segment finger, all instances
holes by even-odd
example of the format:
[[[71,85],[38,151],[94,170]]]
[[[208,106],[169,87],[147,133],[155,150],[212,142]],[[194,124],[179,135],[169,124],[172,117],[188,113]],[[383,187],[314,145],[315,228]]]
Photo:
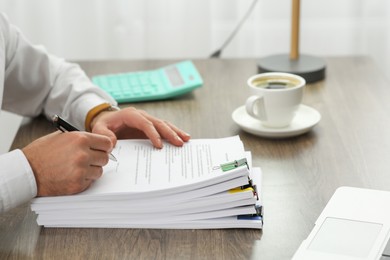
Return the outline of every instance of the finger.
[[[109,162],[109,153],[103,151],[91,149],[90,154],[89,166],[94,166],[101,167],[105,165]]]
[[[160,134],[159,133],[156,129],[152,122],[148,121],[145,121],[143,124],[142,128],[139,130],[142,130],[146,136],[152,143],[154,147],[158,148],[162,148],[163,146],[163,145]]]
[[[181,146],[185,143],[184,142],[178,134],[171,128],[167,122],[162,121],[158,121],[154,123],[154,124],[158,131],[164,139],[165,139],[170,143],[176,146]]]
[[[161,135],[164,139],[168,140],[171,144],[178,146],[182,146],[184,143],[190,139],[190,136],[186,133],[175,126],[169,122],[158,119],[148,114],[144,111],[140,112],[149,120],[153,123],[153,125]]]
[[[166,120],[166,124],[168,124],[170,128],[174,130],[184,142],[186,142],[190,140],[191,136],[189,134],[175,126],[175,125],[167,121]]]
[[[97,134],[93,133],[87,133],[88,135],[89,147],[94,150],[101,151],[107,153],[111,152],[113,148],[113,144],[110,138],[104,135]]]
[[[93,181],[98,179],[102,176],[103,172],[103,168],[98,166],[90,166],[87,175],[85,176],[85,180],[88,182]]]
[[[144,111],[138,110],[138,112],[133,114],[130,121],[130,117],[126,117],[125,121],[123,122],[125,123],[127,127],[133,127],[141,131],[145,134],[148,139],[150,139],[153,145],[158,148],[162,148],[162,144],[161,137],[159,133],[155,127],[153,122],[147,118],[143,112]]]

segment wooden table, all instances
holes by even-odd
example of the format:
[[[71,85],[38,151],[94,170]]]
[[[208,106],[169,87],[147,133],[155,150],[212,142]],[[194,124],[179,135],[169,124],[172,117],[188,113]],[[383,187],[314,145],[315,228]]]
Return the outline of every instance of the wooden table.
[[[252,151],[254,166],[260,166],[263,171],[262,193],[265,210],[264,230],[166,230],[112,229],[80,229],[44,228],[38,227],[35,221],[36,216],[29,210],[29,205],[22,206],[0,215],[0,258],[75,259],[289,259],[312,229],[315,221],[337,187],[345,185],[390,190],[390,85],[369,58],[361,57],[327,58],[327,75],[324,81],[307,86],[303,103],[317,109],[322,115],[321,121],[310,133],[294,138],[275,140],[262,138],[243,132],[232,120],[231,113],[244,102],[249,93],[246,87],[246,80],[256,72],[256,60],[249,59],[205,60],[193,60],[204,79],[204,86],[189,94],[173,100],[133,104],[138,108],[174,123],[190,133],[193,138],[213,138],[240,135],[247,150]],[[119,61],[79,62],[89,76],[97,74],[149,69],[175,62],[159,60],[155,61]],[[40,117],[20,129],[12,148],[20,148],[36,138],[54,130],[48,121]]]

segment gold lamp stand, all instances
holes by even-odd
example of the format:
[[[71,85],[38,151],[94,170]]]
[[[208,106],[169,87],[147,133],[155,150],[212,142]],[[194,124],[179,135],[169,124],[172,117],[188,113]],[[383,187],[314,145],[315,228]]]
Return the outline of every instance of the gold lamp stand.
[[[260,73],[267,72],[286,72],[299,75],[303,77],[308,83],[315,82],[324,79],[325,75],[325,70],[326,66],[324,61],[319,58],[307,55],[300,55],[299,50],[299,35],[300,7],[300,0],[292,0],[292,12],[291,35],[291,46],[289,55],[283,54],[278,55],[274,55],[263,58],[258,61],[258,69]]]

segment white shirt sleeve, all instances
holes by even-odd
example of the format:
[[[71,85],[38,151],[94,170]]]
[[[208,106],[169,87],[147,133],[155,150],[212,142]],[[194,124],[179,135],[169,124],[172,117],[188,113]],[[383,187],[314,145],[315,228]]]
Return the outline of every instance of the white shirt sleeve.
[[[37,195],[37,189],[34,175],[28,162],[21,150],[14,150],[14,151],[4,154],[0,156],[0,212],[6,211],[30,200]]]
[[[69,63],[60,58],[51,55],[42,47],[31,44],[16,27],[10,24],[5,15],[0,13],[0,108],[21,115],[31,117],[44,113],[49,120],[55,114],[60,115],[80,129],[84,129],[84,121],[89,110],[98,105],[104,103],[116,104],[115,100],[99,88],[93,84],[77,64]],[[0,155],[0,212],[17,206],[28,201],[37,195],[36,182],[30,165],[21,150],[16,150],[5,154]]]
[[[94,85],[77,64],[69,63],[62,59],[49,54],[42,46],[38,46],[31,44],[15,26],[9,24],[5,16],[0,14],[1,41],[3,40],[2,46],[5,58],[0,54],[0,59],[5,59],[4,91],[2,109],[22,115],[31,117],[44,113],[50,120],[54,114],[60,115],[64,118],[80,129],[84,129],[84,122],[87,114],[91,108],[103,103],[109,103],[116,106],[116,101],[100,88]]]

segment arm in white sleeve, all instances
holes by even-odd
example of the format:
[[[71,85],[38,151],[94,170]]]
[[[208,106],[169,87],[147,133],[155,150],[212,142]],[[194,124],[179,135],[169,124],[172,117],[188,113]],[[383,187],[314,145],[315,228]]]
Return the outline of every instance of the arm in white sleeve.
[[[89,110],[98,105],[104,103],[116,104],[115,100],[98,87],[94,85],[77,64],[73,64],[51,55],[42,47],[32,45],[15,26],[9,24],[4,15],[0,15],[1,32],[5,46],[5,77],[4,86],[3,109],[26,116],[36,116],[43,113],[50,119],[54,114],[58,114],[62,116],[80,129],[84,129],[84,121]]]
[[[82,70],[75,64],[68,63],[61,59],[48,54],[44,48],[35,46],[28,42],[19,30],[9,23],[5,15],[0,13],[0,108],[25,116],[36,116],[43,113],[50,119],[54,114],[59,114],[80,129],[84,129],[84,122],[89,110],[98,105],[105,103],[116,105],[116,101],[100,89],[94,86]],[[28,201],[37,195],[36,182],[31,168],[26,158],[21,150],[16,150],[0,155],[0,213]]]
[[[5,154],[0,155],[0,212],[3,212],[27,202],[33,198],[37,195],[37,190],[35,178],[31,168],[27,160],[21,150],[15,150]]]

